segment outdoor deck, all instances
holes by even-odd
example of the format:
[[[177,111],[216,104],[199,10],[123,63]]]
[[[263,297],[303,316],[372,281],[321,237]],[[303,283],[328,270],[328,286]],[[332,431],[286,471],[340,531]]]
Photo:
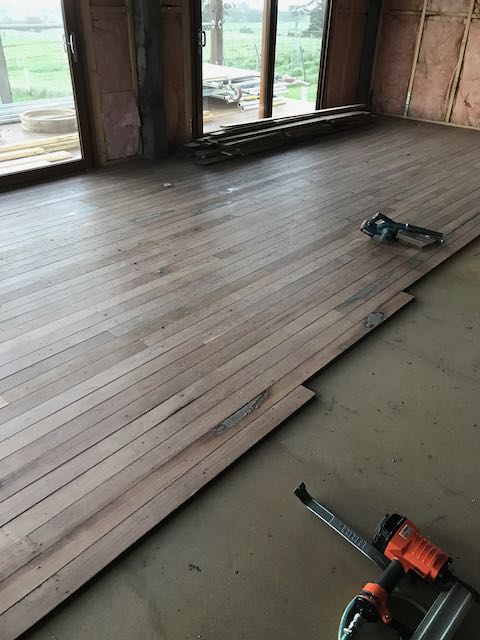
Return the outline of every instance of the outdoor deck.
[[[204,132],[208,133],[212,131],[217,130],[223,125],[251,122],[258,120],[258,108],[247,110],[242,110],[235,104],[228,104],[218,99],[210,98],[204,100]],[[274,105],[273,112],[274,117],[278,118],[306,113],[310,113],[315,110],[315,104],[311,102],[284,98],[284,104]]]
[[[37,109],[67,108],[72,110],[74,106],[73,96],[63,98],[16,102],[5,104],[0,104],[0,176],[27,171],[60,163],[81,159],[81,151],[79,138],[77,133],[64,134],[48,133],[41,133],[24,130],[20,121],[21,113]]]

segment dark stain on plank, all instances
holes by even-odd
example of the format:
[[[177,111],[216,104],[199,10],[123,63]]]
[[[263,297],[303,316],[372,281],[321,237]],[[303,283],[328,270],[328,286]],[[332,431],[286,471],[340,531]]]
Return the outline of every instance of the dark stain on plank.
[[[244,418],[260,407],[268,396],[268,389],[258,395],[216,426],[211,430],[217,433],[220,433],[235,426]]]

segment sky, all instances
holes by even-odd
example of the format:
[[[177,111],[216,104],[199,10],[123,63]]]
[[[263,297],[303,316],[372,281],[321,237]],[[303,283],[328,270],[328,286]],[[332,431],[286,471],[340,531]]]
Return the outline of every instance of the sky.
[[[13,20],[17,19],[21,20],[22,18],[34,15],[39,12],[49,11],[56,11],[60,12],[61,0],[29,0],[25,2],[17,0],[0,0],[0,14],[8,14]]]
[[[278,0],[279,11],[288,11],[290,6],[295,5],[300,6],[304,6],[308,4],[311,4],[311,0]],[[227,0],[235,4],[245,4],[251,8],[263,10],[263,6],[264,4],[263,0]]]
[[[28,0],[28,2],[20,2],[17,0],[0,0],[0,9],[15,9],[16,11],[24,13],[30,11],[35,8],[36,9],[50,9],[55,8],[60,6],[60,0]]]

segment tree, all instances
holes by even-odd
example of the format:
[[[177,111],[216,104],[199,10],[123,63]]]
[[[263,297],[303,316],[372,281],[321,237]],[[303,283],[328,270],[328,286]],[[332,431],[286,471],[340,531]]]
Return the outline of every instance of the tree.
[[[201,4],[202,10],[202,23],[209,23],[213,20],[212,0],[202,0]],[[233,3],[227,2],[223,2],[223,12],[225,16],[228,12],[237,6]]]
[[[310,16],[309,26],[306,31],[308,33],[316,33],[321,34],[323,31],[325,11],[325,0],[314,0],[312,7],[309,12]]]
[[[308,15],[309,17],[309,25],[305,32],[308,33],[320,33],[323,31],[323,27],[325,8],[325,0],[309,0],[311,1],[305,4],[289,5],[289,11],[295,24],[295,32],[298,28],[298,24],[303,16]]]
[[[302,17],[308,12],[307,7],[309,5],[289,5],[289,11],[291,15],[294,22],[294,30],[297,32],[298,24]]]

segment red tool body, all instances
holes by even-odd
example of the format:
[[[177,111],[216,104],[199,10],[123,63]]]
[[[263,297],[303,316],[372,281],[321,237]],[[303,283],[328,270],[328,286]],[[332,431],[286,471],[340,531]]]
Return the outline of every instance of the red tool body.
[[[396,560],[400,561],[406,573],[409,571],[414,571],[424,578],[435,580],[448,563],[450,559],[447,554],[421,534],[415,524],[409,520],[405,520],[398,530],[392,537],[388,543],[384,551],[384,555],[391,560]]]
[[[388,597],[405,575],[410,572],[416,573],[423,579],[434,581],[447,578],[448,566],[451,560],[447,554],[422,534],[413,522],[397,514],[386,516],[378,526],[373,539],[373,545],[391,561],[378,582],[374,583],[370,582],[365,585],[358,597],[358,604],[363,610],[361,615],[371,622],[380,617],[384,623],[388,624],[393,620],[387,605]],[[360,606],[365,602],[365,607]]]
[[[401,640],[432,638],[437,636],[423,634],[441,628],[438,638],[449,640],[466,614],[472,601],[480,602],[480,593],[453,574],[450,568],[451,558],[441,549],[420,532],[416,525],[405,517],[397,514],[387,515],[378,525],[371,542],[364,538],[311,496],[302,482],[295,490],[295,494],[309,510],[383,571],[378,580],[367,583],[356,597],[349,603],[341,619],[338,637],[344,640],[352,640],[364,622],[375,622],[382,620]],[[422,579],[440,587],[440,594],[418,627],[420,635],[414,635],[401,621],[392,619],[388,606],[389,597],[406,574],[416,574]]]

